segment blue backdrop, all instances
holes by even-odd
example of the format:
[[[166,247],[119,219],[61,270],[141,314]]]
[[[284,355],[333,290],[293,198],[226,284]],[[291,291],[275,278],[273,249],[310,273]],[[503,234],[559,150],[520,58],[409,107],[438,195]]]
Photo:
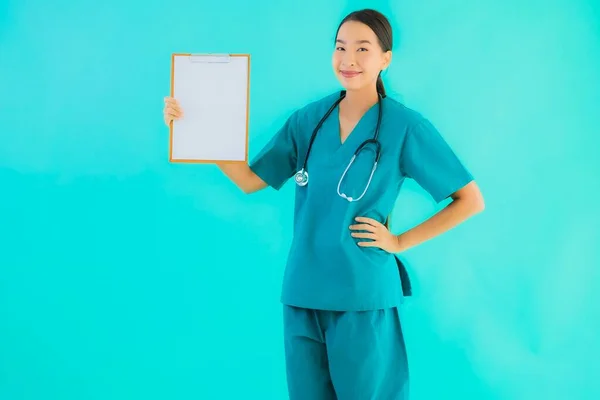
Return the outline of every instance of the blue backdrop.
[[[394,60],[384,79],[390,94],[431,118],[475,175],[486,198],[486,211],[447,234],[404,253],[417,291],[403,309],[414,399],[600,399],[598,376],[600,302],[597,294],[600,281],[599,151],[600,101],[600,5],[597,0],[507,1],[476,0],[450,1],[220,1],[27,1],[0,0],[0,396],[1,400],[286,399],[279,295],[280,283],[291,234],[293,185],[289,183],[279,194],[269,189],[251,196],[244,195],[212,165],[174,165],[168,163],[168,131],[162,120],[163,97],[169,94],[171,52],[235,52],[252,54],[250,152],[254,156],[293,110],[338,88],[329,63],[337,24],[347,12],[369,5],[390,16],[395,30]],[[398,200],[393,217],[393,230],[400,233],[439,209],[421,188],[409,181]]]

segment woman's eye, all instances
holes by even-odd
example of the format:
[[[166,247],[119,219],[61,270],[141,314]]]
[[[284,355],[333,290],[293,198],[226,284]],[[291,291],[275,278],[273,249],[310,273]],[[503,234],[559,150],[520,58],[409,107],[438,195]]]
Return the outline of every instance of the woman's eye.
[[[359,51],[367,51],[367,49],[365,48],[359,48]]]
[[[337,47],[336,50],[341,51],[344,49],[341,47]]]

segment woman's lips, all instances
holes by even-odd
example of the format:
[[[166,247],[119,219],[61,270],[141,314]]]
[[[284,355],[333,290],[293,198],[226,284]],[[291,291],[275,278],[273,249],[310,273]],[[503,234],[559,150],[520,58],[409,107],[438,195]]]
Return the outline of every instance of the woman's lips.
[[[342,76],[345,78],[352,78],[357,76],[361,73],[360,72],[352,71],[341,71]]]

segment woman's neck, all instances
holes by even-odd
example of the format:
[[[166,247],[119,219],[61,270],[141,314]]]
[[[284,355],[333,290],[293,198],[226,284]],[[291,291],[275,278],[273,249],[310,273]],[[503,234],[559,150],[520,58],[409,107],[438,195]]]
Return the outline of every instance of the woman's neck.
[[[344,99],[342,102],[344,105],[345,112],[352,114],[361,114],[369,110],[372,106],[378,102],[378,94],[375,87],[369,87],[358,90],[348,90]]]

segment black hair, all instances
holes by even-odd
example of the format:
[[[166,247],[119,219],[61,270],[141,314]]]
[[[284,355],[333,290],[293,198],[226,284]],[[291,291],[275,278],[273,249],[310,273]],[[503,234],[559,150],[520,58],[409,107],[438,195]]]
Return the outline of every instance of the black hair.
[[[348,14],[341,22],[338,27],[336,34],[336,39],[340,28],[345,22],[352,21],[360,22],[368,26],[374,32],[378,39],[380,46],[384,52],[386,52],[392,49],[393,42],[391,25],[388,19],[381,13],[372,9],[362,9]],[[376,82],[377,91],[382,97],[386,97],[386,93],[381,76],[381,70]]]

